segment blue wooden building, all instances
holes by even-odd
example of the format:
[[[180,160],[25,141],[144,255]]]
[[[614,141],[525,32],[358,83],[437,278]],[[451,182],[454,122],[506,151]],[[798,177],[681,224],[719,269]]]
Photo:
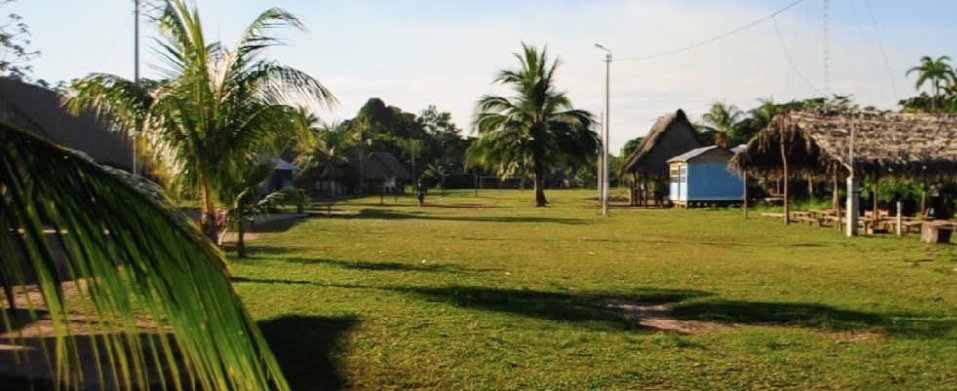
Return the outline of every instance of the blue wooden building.
[[[728,164],[734,153],[730,150],[714,145],[691,150],[668,160],[670,176],[670,199],[673,204],[684,207],[695,206],[701,204],[726,204],[742,202],[744,195],[744,185],[743,178],[730,170]]]

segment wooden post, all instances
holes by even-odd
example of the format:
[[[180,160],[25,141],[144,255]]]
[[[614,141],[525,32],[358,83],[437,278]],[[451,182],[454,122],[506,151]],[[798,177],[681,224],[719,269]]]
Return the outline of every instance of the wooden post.
[[[837,217],[836,228],[838,231],[842,230],[841,224],[840,203],[839,191],[838,186],[839,182],[838,181],[837,168],[832,166],[832,208],[836,217]]]
[[[748,179],[748,175],[746,169],[743,173],[743,206],[744,218],[748,220],[748,185],[747,183]]]
[[[789,176],[786,152],[784,140],[784,135],[782,132],[780,142],[780,147],[783,170],[783,199],[784,221],[785,225],[790,223],[789,206],[789,200],[788,177]]]
[[[899,199],[896,203],[896,234],[899,238],[903,233],[902,226],[902,203]]]
[[[878,207],[879,209],[879,190],[880,176],[875,174],[874,182],[872,190],[872,201],[873,207],[872,211],[875,221],[879,218]]]
[[[808,186],[808,194],[810,200],[814,197],[814,187],[813,176],[809,173],[806,178],[807,178]]]

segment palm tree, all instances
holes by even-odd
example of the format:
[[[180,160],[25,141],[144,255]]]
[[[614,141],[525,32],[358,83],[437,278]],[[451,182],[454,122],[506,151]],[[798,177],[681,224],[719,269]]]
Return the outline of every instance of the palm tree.
[[[423,176],[432,178],[437,181],[437,185],[442,189],[442,195],[445,196],[445,182],[448,171],[445,166],[441,161],[436,160],[426,166]]]
[[[720,137],[731,138],[735,137],[736,125],[744,114],[734,105],[729,105],[723,102],[714,102],[709,111],[702,116],[702,121],[706,129],[716,132]]]
[[[293,15],[279,8],[266,10],[249,25],[233,48],[206,41],[197,9],[186,4],[185,0],[166,0],[156,18],[162,35],[158,50],[164,59],[163,80],[138,84],[114,75],[93,73],[73,84],[75,95],[68,102],[72,110],[92,109],[112,119],[121,129],[138,134],[154,173],[169,189],[181,194],[191,192],[200,198],[202,230],[211,238],[216,237],[221,229],[216,223],[217,206],[229,203],[220,193],[233,181],[241,180],[236,171],[255,154],[277,147],[277,140],[292,137],[291,132],[305,138],[308,133],[302,123],[300,105],[325,105],[334,102],[334,98],[318,81],[301,71],[262,58],[263,51],[281,42],[268,34],[277,27],[302,28],[301,22]]]
[[[494,82],[510,86],[514,95],[509,97],[495,96],[483,96],[477,103],[475,125],[479,136],[466,152],[467,164],[493,169],[502,177],[509,176],[520,170],[530,169],[534,178],[535,204],[540,207],[547,204],[544,192],[544,176],[547,169],[562,165],[569,166],[585,165],[596,158],[599,143],[596,133],[589,129],[593,123],[593,116],[586,111],[574,109],[566,94],[555,89],[555,72],[560,62],[556,60],[550,63],[545,49],[541,50],[523,43],[523,52],[514,54],[520,63],[520,68],[501,71]]]
[[[242,181],[236,181],[231,188],[226,189],[223,193],[224,198],[231,201],[227,208],[227,212],[229,219],[229,225],[236,229],[237,236],[236,245],[237,257],[246,259],[245,234],[245,226],[246,218],[255,215],[260,215],[268,213],[274,210],[285,201],[285,193],[281,190],[264,195],[260,194],[260,185],[274,172],[275,164],[272,159],[257,159],[257,161],[250,162],[248,167],[244,171],[245,176]]]
[[[42,357],[54,369],[55,382],[67,388],[79,389],[91,381],[109,382],[122,389],[148,389],[150,381],[159,381],[163,388],[182,388],[257,390],[289,388],[262,334],[231,286],[222,251],[207,239],[189,219],[175,210],[159,187],[141,177],[94,163],[85,156],[60,147],[31,134],[0,123],[0,284],[7,308],[0,310],[0,318],[9,330],[21,313],[32,322],[47,317],[52,323],[53,349],[45,348]],[[84,330],[98,336],[95,348],[82,348],[87,338],[75,334]],[[98,377],[82,379],[82,366],[94,366]],[[15,331],[14,344],[27,346],[28,339]],[[39,302],[26,296],[27,289],[36,289],[42,298]],[[150,333],[142,328],[145,316],[156,325]],[[78,329],[76,315],[80,309],[87,319]],[[92,362],[81,362],[80,350],[92,355]]]
[[[937,105],[940,98],[940,92],[942,88],[947,88],[957,78],[952,67],[948,63],[951,59],[947,56],[943,56],[933,59],[929,56],[923,56],[920,61],[920,65],[913,67],[906,72],[908,76],[913,72],[918,72],[918,77],[915,84],[915,88],[919,89],[928,82],[930,83],[934,98],[932,102],[932,111],[937,111]]]

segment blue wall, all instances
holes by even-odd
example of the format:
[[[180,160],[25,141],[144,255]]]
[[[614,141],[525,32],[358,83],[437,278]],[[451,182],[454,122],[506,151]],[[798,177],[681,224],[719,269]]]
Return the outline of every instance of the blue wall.
[[[689,201],[708,200],[743,200],[743,179],[729,171],[727,163],[697,163],[693,162],[688,164],[687,194]],[[683,194],[685,189],[681,189]]]

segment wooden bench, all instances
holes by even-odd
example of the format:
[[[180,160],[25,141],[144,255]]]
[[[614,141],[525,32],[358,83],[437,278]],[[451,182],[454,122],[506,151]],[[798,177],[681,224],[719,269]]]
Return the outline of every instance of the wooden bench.
[[[921,241],[925,243],[949,243],[954,227],[954,223],[939,221],[930,221],[922,223],[921,227]]]

